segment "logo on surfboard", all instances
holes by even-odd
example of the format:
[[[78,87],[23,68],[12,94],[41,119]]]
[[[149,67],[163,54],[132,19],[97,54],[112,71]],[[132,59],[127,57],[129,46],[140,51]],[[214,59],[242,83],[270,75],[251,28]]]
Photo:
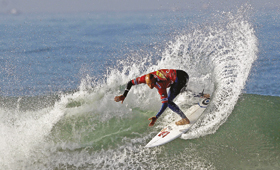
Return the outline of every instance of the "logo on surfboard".
[[[202,104],[207,105],[209,104],[210,100],[211,99],[206,98],[208,99],[206,99],[202,101]]]
[[[167,130],[167,128],[163,128],[165,129],[162,129],[158,136],[163,138],[167,136],[170,132],[165,130]]]

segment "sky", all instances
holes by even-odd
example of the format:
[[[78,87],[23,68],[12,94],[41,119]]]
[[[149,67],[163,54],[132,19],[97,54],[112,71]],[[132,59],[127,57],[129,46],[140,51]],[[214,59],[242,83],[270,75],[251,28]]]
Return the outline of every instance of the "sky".
[[[142,11],[165,10],[203,10],[211,9],[218,10],[224,10],[228,8],[240,7],[243,4],[247,3],[251,4],[254,9],[280,9],[280,0],[0,0],[0,13],[5,13],[16,12],[20,11],[22,13],[66,13],[85,12],[118,11]]]

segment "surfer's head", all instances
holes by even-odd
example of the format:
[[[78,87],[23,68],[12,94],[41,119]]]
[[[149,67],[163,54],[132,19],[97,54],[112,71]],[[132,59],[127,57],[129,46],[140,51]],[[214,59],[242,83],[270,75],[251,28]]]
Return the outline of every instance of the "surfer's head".
[[[151,74],[147,74],[145,78],[146,83],[152,90],[154,87],[156,82],[156,78]]]

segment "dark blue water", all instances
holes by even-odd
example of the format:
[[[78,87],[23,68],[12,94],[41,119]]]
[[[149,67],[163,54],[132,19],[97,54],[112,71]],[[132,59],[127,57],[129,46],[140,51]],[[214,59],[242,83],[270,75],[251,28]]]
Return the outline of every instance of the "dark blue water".
[[[129,53],[140,50],[153,51],[153,47],[157,45],[164,46],[164,41],[171,39],[169,35],[174,32],[173,28],[181,27],[182,25],[173,26],[173,17],[163,13],[138,13],[134,14],[126,13],[88,13],[90,14],[48,15],[31,15],[9,16],[2,16],[0,28],[2,36],[0,53],[1,59],[1,95],[8,96],[37,95],[60,91],[76,89],[79,84],[81,79],[87,74],[98,77],[103,76],[110,67],[114,67],[118,59],[126,57]]]
[[[207,22],[211,23],[213,19],[207,20],[210,14],[204,13],[172,12],[142,13],[137,13],[92,13],[78,14],[36,15],[2,16],[0,28],[2,36],[1,41],[0,57],[1,67],[1,95],[6,96],[14,96],[37,95],[73,90],[79,86],[81,79],[87,75],[94,76],[98,78],[102,77],[110,68],[115,67],[117,60],[124,59],[133,52],[137,52],[140,56],[150,54],[157,58],[161,57],[160,49],[164,49],[168,41],[173,41],[176,34],[192,29],[198,22]],[[246,89],[246,93],[252,93],[268,95],[279,95],[279,90],[276,83],[279,82],[279,49],[279,15],[276,10],[268,12],[254,13],[252,18],[256,31],[256,35],[259,39],[260,51],[258,60],[253,66],[250,80],[247,84]]]
[[[268,95],[279,96],[280,92],[279,86],[280,78],[280,42],[280,16],[279,11],[275,10],[270,11],[258,11],[254,14],[254,18],[255,22],[254,22],[256,29],[256,34],[259,40],[259,53],[257,61],[253,64],[252,71],[250,75],[249,80],[246,87],[246,92],[249,93]]]

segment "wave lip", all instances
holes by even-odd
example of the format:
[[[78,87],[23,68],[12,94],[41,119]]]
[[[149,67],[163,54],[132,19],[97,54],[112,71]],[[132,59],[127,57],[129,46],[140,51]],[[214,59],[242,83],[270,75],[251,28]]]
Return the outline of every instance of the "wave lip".
[[[255,31],[252,25],[245,16],[248,15],[248,8],[242,7],[236,14],[228,13],[223,14],[226,19],[222,24],[215,25],[208,28],[207,36],[204,37],[204,46],[208,47],[204,51],[212,52],[209,55],[210,66],[212,67],[211,77],[214,85],[214,89],[211,102],[208,109],[206,110],[206,114],[194,128],[196,129],[181,137],[185,139],[194,138],[214,133],[226,120],[231,113],[241,93],[244,88],[253,63],[257,59],[258,49],[258,40],[255,35]]]

